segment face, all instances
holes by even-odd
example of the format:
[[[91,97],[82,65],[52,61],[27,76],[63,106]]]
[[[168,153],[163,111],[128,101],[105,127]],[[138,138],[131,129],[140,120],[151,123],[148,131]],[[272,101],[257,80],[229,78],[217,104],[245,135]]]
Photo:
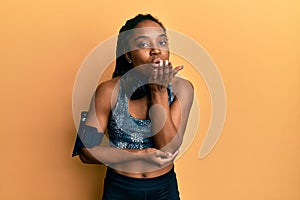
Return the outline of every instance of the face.
[[[126,57],[132,60],[133,66],[139,66],[145,64],[154,63],[158,63],[162,60],[169,60],[169,53],[168,40],[165,32],[161,26],[157,23],[150,20],[146,20],[139,23],[133,31],[129,38],[129,46],[132,52],[126,53]]]

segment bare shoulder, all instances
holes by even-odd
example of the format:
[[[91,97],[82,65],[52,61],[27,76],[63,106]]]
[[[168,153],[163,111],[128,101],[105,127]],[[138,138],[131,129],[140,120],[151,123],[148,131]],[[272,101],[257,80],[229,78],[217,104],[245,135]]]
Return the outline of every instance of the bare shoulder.
[[[188,80],[180,77],[175,77],[172,83],[173,85],[173,89],[176,94],[176,95],[193,96],[194,92],[194,88],[192,83]]]
[[[103,82],[99,84],[96,90],[95,94],[96,98],[99,97],[103,98],[107,97],[109,98],[111,97],[113,93],[115,88],[116,88],[116,90],[120,87],[116,87],[118,86],[120,77],[117,77]]]
[[[101,83],[97,88],[90,104],[88,119],[87,118],[86,124],[90,126],[95,127],[97,128],[98,132],[104,132],[106,129],[107,123],[111,109],[111,106],[113,102],[113,97],[114,89],[118,83],[118,78],[114,78],[112,79]]]

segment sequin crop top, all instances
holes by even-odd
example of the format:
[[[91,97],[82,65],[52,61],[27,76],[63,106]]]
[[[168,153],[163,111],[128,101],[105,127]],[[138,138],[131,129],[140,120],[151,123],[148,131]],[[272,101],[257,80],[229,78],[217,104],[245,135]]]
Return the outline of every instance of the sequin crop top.
[[[112,111],[109,118],[108,127],[109,138],[112,145],[118,148],[127,149],[141,149],[150,148],[154,146],[151,136],[152,136],[151,129],[151,120],[147,119],[143,120],[135,118],[129,113],[128,108],[128,98],[126,94],[126,89],[124,85],[126,85],[126,79],[122,77],[120,80],[120,87],[117,100],[115,107]],[[170,83],[168,86],[168,96],[169,106],[173,102],[174,96],[172,90],[172,86]]]

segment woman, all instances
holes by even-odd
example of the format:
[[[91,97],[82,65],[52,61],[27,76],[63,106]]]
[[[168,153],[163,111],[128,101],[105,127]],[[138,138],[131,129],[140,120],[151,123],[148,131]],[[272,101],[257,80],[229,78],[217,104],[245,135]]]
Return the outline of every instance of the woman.
[[[193,99],[193,87],[189,81],[175,76],[178,71],[182,70],[183,66],[173,67],[169,59],[169,53],[168,40],[165,27],[155,18],[150,15],[139,15],[127,21],[120,31],[118,36],[116,56],[117,56],[115,71],[111,80],[101,83],[97,88],[88,113],[83,113],[82,121],[74,150],[73,155],[79,155],[83,163],[104,164],[108,165],[104,186],[103,199],[127,199],[153,199],[157,200],[164,199],[180,199],[173,162],[178,153],[183,137]],[[110,146],[104,146],[100,144],[106,130],[109,135]]]

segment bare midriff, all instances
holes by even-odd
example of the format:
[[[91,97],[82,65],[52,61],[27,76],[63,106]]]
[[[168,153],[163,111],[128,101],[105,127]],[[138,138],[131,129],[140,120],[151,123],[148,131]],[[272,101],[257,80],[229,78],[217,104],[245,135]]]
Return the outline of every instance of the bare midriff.
[[[173,163],[167,166],[153,171],[141,173],[135,173],[127,172],[115,169],[113,170],[116,172],[123,175],[134,178],[152,178],[160,176],[167,173],[168,172],[173,168]]]

